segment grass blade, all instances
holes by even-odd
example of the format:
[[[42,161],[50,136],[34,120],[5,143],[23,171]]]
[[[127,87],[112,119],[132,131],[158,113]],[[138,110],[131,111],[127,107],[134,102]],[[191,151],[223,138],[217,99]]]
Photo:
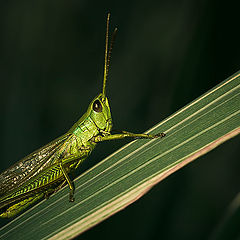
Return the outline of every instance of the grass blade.
[[[64,188],[48,200],[42,202],[4,226],[0,231],[0,239],[67,239],[72,238],[86,230],[122,209],[139,198],[156,184],[169,175],[198,157],[208,152],[225,141],[240,133],[240,71],[232,76],[208,92],[186,106],[150,130],[151,133],[165,132],[168,135],[162,139],[146,140],[138,140],[134,141],[120,149],[80,176],[75,182],[76,190],[75,203],[68,203],[68,189]]]

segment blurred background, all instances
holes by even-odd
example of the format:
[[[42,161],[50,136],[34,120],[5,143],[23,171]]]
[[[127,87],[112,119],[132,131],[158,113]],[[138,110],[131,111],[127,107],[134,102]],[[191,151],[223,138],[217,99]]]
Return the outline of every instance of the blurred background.
[[[0,129],[1,171],[12,165],[16,161],[64,133],[77,121],[86,110],[91,100],[101,91],[103,74],[105,33],[107,12],[111,12],[111,29],[118,26],[118,34],[113,51],[107,89],[107,93],[111,105],[114,128],[136,132],[145,131],[219,83],[240,69],[239,7],[237,1],[189,0],[110,1],[84,0],[47,0],[33,1],[2,0],[0,4],[0,71],[1,89],[0,100],[1,106]],[[95,239],[160,239],[200,239],[208,239],[216,234],[230,204],[239,192],[240,170],[239,156],[240,138],[236,137],[167,178],[139,200],[120,212],[83,234],[80,238],[88,240]],[[128,141],[118,141],[100,144],[83,166],[81,171],[86,170],[123,145]],[[240,236],[239,219],[233,231],[232,240]]]

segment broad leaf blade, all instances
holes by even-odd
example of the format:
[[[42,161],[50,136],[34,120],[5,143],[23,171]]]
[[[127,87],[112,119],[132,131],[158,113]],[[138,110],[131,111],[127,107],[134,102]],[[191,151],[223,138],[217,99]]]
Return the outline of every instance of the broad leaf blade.
[[[133,141],[102,161],[91,169],[83,174],[75,181],[76,191],[75,196],[76,200],[73,204],[68,202],[68,189],[66,188],[60,191],[49,199],[37,205],[8,224],[0,230],[0,239],[67,239],[72,238],[120,210],[136,200],[145,193],[153,186],[167,176],[183,166],[209,151],[228,139],[240,133],[240,74],[239,72],[234,75],[174,114],[153,128],[150,132],[155,133],[164,132],[168,135],[162,139]]]

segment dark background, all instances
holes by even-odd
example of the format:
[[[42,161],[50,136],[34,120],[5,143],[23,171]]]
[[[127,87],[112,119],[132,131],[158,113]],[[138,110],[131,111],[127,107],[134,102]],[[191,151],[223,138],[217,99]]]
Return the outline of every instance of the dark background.
[[[106,18],[107,12],[111,11],[111,29],[117,26],[119,30],[113,52],[107,88],[115,128],[138,132],[143,132],[176,111],[240,69],[240,29],[239,7],[236,1],[151,0],[147,1],[130,1],[44,0],[8,1],[0,0],[0,66],[1,92],[0,96],[1,108],[0,123],[1,129],[1,171],[29,153],[64,133],[85,111],[90,101],[101,91],[102,83]],[[229,141],[166,179],[135,203],[82,235],[80,239],[160,239],[208,239],[216,231],[229,205],[239,191],[239,137]],[[123,145],[124,141],[101,144],[82,167],[82,171],[92,166]]]

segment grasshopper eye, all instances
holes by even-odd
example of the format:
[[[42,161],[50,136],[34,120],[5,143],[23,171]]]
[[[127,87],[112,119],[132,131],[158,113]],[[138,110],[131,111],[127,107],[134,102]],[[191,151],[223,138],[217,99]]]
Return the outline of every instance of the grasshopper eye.
[[[100,101],[99,100],[95,100],[93,104],[93,110],[96,112],[102,112],[102,105]]]

